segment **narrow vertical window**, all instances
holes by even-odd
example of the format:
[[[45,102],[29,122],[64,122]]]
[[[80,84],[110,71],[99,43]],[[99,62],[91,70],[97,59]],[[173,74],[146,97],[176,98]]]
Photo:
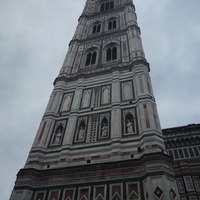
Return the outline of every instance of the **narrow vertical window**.
[[[107,51],[106,61],[110,61],[111,59],[111,48],[108,48]]]
[[[113,29],[117,28],[116,27],[116,20],[114,20],[113,23]]]
[[[108,24],[108,30],[112,29],[113,25],[112,27],[112,22],[111,20]]]
[[[101,30],[101,24],[97,24],[93,26],[93,29],[92,34],[99,33]]]
[[[100,11],[103,12],[101,11],[106,11],[114,8],[114,1],[109,1],[111,2],[103,3],[101,4]]]
[[[101,28],[101,24],[98,24],[97,29],[97,33],[100,32]]]
[[[198,151],[197,147],[194,147],[194,151],[196,156],[199,156],[200,155]]]
[[[115,47],[113,47],[112,52],[112,60],[118,59],[117,58],[117,48]]]
[[[114,1],[111,1],[110,4],[110,9],[113,9],[114,7]]]
[[[105,4],[104,3],[102,4],[101,5],[100,11],[104,11],[105,7]]]
[[[174,152],[175,158],[178,159],[179,159],[179,156],[177,150],[175,148]]]
[[[107,52],[106,57],[106,61],[116,60],[117,58],[117,48],[115,47],[111,48],[108,48],[106,54]]]
[[[108,30],[115,29],[116,29],[117,25],[116,20],[112,20],[114,21],[109,21],[108,24]]]
[[[188,152],[186,148],[182,149],[184,150],[185,157],[188,158],[189,156]]]
[[[182,150],[183,149],[178,149],[180,157],[180,158],[184,158],[184,156]]]
[[[93,33],[92,31],[93,34],[96,33],[97,29],[97,26],[95,24],[93,27]]]
[[[105,8],[105,10],[109,10],[110,6],[110,2],[107,2]]]
[[[194,154],[192,148],[188,148],[189,152],[191,157],[194,157]]]
[[[93,51],[91,63],[92,65],[95,64],[96,60],[96,54],[98,53],[94,52]]]
[[[87,55],[85,66],[94,65],[96,62],[97,52],[95,51],[91,53],[90,51]]]
[[[86,66],[90,65],[91,55],[91,53],[88,53],[87,56],[86,62],[85,66]]]

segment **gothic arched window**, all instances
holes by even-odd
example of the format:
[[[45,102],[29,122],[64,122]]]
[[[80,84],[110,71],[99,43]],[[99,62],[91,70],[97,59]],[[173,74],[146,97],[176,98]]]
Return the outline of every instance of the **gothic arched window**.
[[[108,22],[108,30],[115,29],[116,29],[117,26],[116,21],[117,20],[112,20]]]
[[[93,27],[93,29],[92,34],[99,33],[101,30],[101,24],[95,24]]]
[[[104,11],[110,10],[114,8],[114,1],[109,1],[111,2],[102,3],[100,9],[101,12]]]
[[[94,65],[96,62],[97,53],[95,50],[94,52],[90,52],[87,54],[85,66]]]
[[[166,146],[168,147],[171,147],[171,144],[169,140],[166,142]]]
[[[110,61],[118,59],[117,58],[117,47],[113,46],[115,47],[110,47],[107,49],[106,56],[106,61]]]

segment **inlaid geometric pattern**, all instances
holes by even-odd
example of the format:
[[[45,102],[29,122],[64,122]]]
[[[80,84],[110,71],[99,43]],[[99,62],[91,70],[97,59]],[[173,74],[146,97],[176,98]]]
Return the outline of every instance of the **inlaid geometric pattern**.
[[[121,199],[118,193],[115,193],[115,194],[112,199],[113,200],[121,200]]]
[[[171,189],[169,193],[170,193],[170,198],[173,200],[175,200],[176,196],[177,196],[173,189]]]
[[[103,200],[105,199],[101,196],[103,195],[99,195],[96,200]]]
[[[80,199],[82,200],[86,200],[88,199],[84,196]]]
[[[64,200],[74,200],[75,189],[73,188],[71,189],[65,189],[63,196],[64,196]]]
[[[50,191],[49,197],[48,200],[58,200],[59,198],[59,196],[60,192],[58,191]]]
[[[122,193],[122,185],[111,185],[111,198],[115,200],[114,197],[117,193],[117,197],[118,195],[121,199]]]
[[[106,185],[101,185],[103,186],[94,186],[94,199],[97,200],[104,200],[106,196]]]
[[[132,200],[136,200],[140,198],[139,185],[139,184],[135,182],[136,183],[127,183],[127,195],[128,199]]]
[[[78,200],[89,200],[90,196],[90,188],[88,187],[86,188],[79,188]]]
[[[37,195],[36,196],[34,200],[44,200],[45,196],[45,192],[39,192],[35,194]]]
[[[138,197],[133,191],[129,198],[129,200],[138,200]]]
[[[185,191],[184,184],[182,178],[177,178],[176,180],[179,192],[180,193],[184,193]]]
[[[163,191],[158,187],[157,187],[154,192],[154,195],[159,199],[160,199],[163,193]]]

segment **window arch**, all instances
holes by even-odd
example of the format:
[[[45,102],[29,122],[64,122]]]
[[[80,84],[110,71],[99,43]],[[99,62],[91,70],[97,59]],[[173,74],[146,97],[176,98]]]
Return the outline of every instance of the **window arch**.
[[[181,146],[180,140],[178,138],[176,141],[177,146]]]
[[[113,9],[114,7],[114,1],[110,1],[108,2],[102,3],[100,9],[101,12]]]
[[[86,59],[85,66],[94,65],[96,62],[97,52],[96,51],[92,51],[88,53],[87,54]]]
[[[111,47],[109,47],[106,51],[106,61],[110,61],[118,59],[117,58],[117,47],[115,46]]]
[[[92,34],[99,33],[101,30],[101,24],[99,22],[97,25],[96,23],[93,27]]]
[[[171,147],[171,144],[169,140],[167,140],[166,145],[167,147]]]
[[[181,145],[185,145],[186,143],[184,138],[181,138]]]
[[[200,137],[198,136],[196,136],[196,140],[198,144],[200,141]]]
[[[191,137],[191,143],[194,144],[196,143],[195,139],[193,138],[195,137]]]
[[[186,138],[186,145],[190,145],[191,143],[189,138]]]
[[[117,28],[117,24],[116,19],[112,19],[114,20],[109,20],[108,25],[108,30],[116,29]]]
[[[175,147],[176,146],[176,142],[173,140],[171,141],[172,147]]]

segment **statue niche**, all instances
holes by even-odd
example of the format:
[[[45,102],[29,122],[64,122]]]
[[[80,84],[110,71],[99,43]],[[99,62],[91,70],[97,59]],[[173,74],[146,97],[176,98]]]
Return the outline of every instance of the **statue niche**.
[[[134,120],[134,119],[133,115],[129,113],[129,114],[126,115],[125,120],[126,130],[126,134],[128,134],[135,133]]]
[[[61,124],[56,130],[54,136],[53,144],[55,145],[59,145],[61,142],[62,135],[63,131],[63,127]]]
[[[79,126],[78,131],[77,137],[77,141],[83,141],[85,136],[85,130],[86,126],[84,121],[82,121]]]
[[[105,118],[104,118],[101,123],[101,137],[107,137],[108,135],[108,120]]]
[[[69,94],[65,97],[63,107],[62,106],[62,111],[68,111],[70,107],[72,95],[73,94]]]

